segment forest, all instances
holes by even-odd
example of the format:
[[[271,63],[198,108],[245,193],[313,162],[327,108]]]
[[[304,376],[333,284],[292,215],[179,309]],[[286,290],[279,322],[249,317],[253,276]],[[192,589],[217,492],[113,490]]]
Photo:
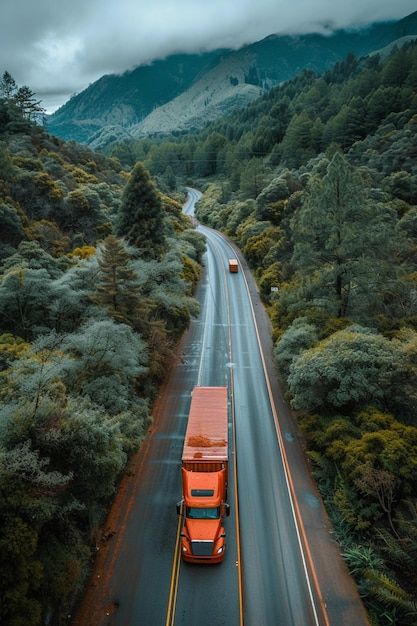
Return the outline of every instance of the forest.
[[[348,567],[355,578],[373,624],[381,626],[417,624],[417,485],[416,480],[417,460],[417,44],[410,43],[387,54],[357,59],[352,54],[321,76],[307,71],[269,92],[244,109],[208,125],[203,132],[155,140],[147,139],[113,146],[109,153],[128,165],[139,158],[173,190],[185,180],[206,190],[196,213],[201,221],[224,232],[238,244],[253,270],[272,321],[278,371],[305,439],[307,452]]]
[[[200,261],[205,248],[204,240],[192,227],[175,198],[159,190],[142,164],[122,168],[118,159],[102,156],[72,142],[66,143],[47,134],[38,123],[42,110],[29,88],[22,92],[7,71],[0,82],[0,559],[0,623],[10,626],[35,626],[42,623],[61,624],[85,582],[109,504],[132,453],[137,450],[150,423],[152,404],[178,339],[199,308],[192,291],[200,275]]]

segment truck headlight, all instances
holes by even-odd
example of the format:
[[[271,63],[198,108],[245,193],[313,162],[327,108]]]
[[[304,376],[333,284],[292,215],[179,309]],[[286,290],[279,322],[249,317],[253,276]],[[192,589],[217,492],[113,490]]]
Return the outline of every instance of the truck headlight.
[[[221,547],[217,550],[217,554],[218,554],[222,553],[223,549],[223,547]]]
[[[187,552],[187,548],[183,546],[182,548],[183,552]]]

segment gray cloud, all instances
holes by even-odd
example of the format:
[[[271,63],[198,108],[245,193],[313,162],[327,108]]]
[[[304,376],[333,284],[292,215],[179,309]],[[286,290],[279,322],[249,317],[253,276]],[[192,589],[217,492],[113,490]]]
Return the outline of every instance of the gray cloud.
[[[331,24],[332,29],[355,27],[374,21],[400,19],[416,9],[415,0],[353,0],[343,0],[68,0],[1,0],[0,21],[0,71],[9,70],[19,84],[27,84],[36,91],[50,110],[61,104],[73,93],[82,89],[105,73],[119,72],[175,52],[194,52],[224,47],[236,48],[274,33],[290,33],[323,32],[323,24]]]

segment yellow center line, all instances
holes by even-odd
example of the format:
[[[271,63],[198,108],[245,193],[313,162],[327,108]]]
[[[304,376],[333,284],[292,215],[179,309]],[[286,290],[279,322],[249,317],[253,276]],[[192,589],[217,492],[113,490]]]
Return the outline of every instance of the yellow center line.
[[[289,495],[294,517],[295,526],[298,537],[302,558],[306,572],[307,584],[309,588],[313,612],[317,626],[319,625],[319,619],[317,614],[316,607],[312,594],[310,579],[307,573],[307,562],[320,608],[320,612],[325,626],[330,626],[330,621],[325,600],[324,600],[306,533],[302,516],[300,510],[297,496],[293,481],[282,435],[280,422],[275,404],[264,355],[254,308],[247,279],[243,271],[242,274],[248,296],[253,321],[269,398],[271,407],[285,474]],[[226,239],[220,235],[219,236],[234,252],[234,249]]]
[[[238,490],[237,463],[236,430],[234,388],[234,378],[233,369],[231,366],[230,373],[230,388],[233,440],[234,452],[233,470],[235,487],[234,494],[234,499],[236,515],[235,520],[236,525],[237,569],[238,585],[239,607],[239,626],[244,626],[243,597],[243,584],[239,513]],[[171,574],[171,578],[166,621],[165,626],[174,626],[181,559],[180,548],[180,537],[183,520],[182,516],[183,510],[183,504],[181,504],[181,509],[178,523],[175,547]],[[232,349],[231,326],[230,303],[225,270],[223,278],[226,300],[228,323],[228,349],[230,362],[232,362]]]
[[[235,494],[234,494],[236,517],[235,519],[236,523],[236,533],[237,555],[238,590],[239,598],[239,625],[243,626],[244,622],[243,597],[242,563],[241,556],[240,531],[239,511],[238,494],[237,462],[236,443],[235,412],[233,370],[231,370],[231,389],[232,411],[233,436],[234,448],[234,464]]]
[[[235,520],[236,530],[237,566],[239,606],[239,626],[244,626],[243,582],[242,565],[241,551],[239,511],[238,490],[237,459],[236,430],[234,384],[234,376],[233,367],[231,364],[230,371],[230,383],[231,405],[233,440],[234,454],[233,468],[235,488],[234,493],[234,499],[236,515]],[[231,325],[230,302],[226,276],[226,268],[223,273],[225,296],[226,294],[226,302],[228,322],[228,336],[229,360],[232,365],[233,359]]]
[[[180,558],[180,537],[183,519],[182,515],[183,513],[183,504],[181,504],[180,514],[178,521],[176,540],[172,567],[170,588],[166,622],[166,626],[173,626],[175,619],[175,611],[177,594],[181,559]]]

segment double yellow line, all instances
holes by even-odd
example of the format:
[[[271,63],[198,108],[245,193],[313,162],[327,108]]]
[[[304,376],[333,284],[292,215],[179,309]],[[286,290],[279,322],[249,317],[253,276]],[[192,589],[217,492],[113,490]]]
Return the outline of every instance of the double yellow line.
[[[167,615],[166,620],[166,626],[173,626],[175,621],[175,614],[179,576],[181,560],[180,547],[180,538],[183,522],[183,505],[182,503],[178,522],[172,569]]]
[[[230,390],[232,422],[234,457],[233,463],[234,485],[235,524],[236,528],[236,537],[237,559],[236,564],[238,583],[239,613],[239,626],[244,626],[243,589],[242,562],[241,552],[240,533],[238,492],[237,459],[236,434],[234,383],[233,367],[230,370]],[[172,569],[166,621],[166,626],[174,626],[181,559],[180,547],[181,543],[180,539],[183,522],[183,505],[181,505],[181,510],[178,522]],[[228,344],[229,360],[232,364],[232,349],[231,326],[230,303],[225,270],[223,278],[226,301],[228,321]]]
[[[244,626],[243,582],[242,563],[240,535],[240,526],[239,511],[238,488],[237,457],[236,426],[235,404],[234,385],[234,375],[233,366],[230,367],[230,381],[231,403],[232,423],[234,458],[233,466],[234,478],[234,495],[235,513],[236,535],[237,560],[236,564],[237,568],[239,604],[239,626]],[[233,363],[231,328],[231,321],[229,293],[226,280],[226,271],[224,274],[224,287],[226,296],[226,300],[228,319],[228,329],[229,359],[230,363]]]

